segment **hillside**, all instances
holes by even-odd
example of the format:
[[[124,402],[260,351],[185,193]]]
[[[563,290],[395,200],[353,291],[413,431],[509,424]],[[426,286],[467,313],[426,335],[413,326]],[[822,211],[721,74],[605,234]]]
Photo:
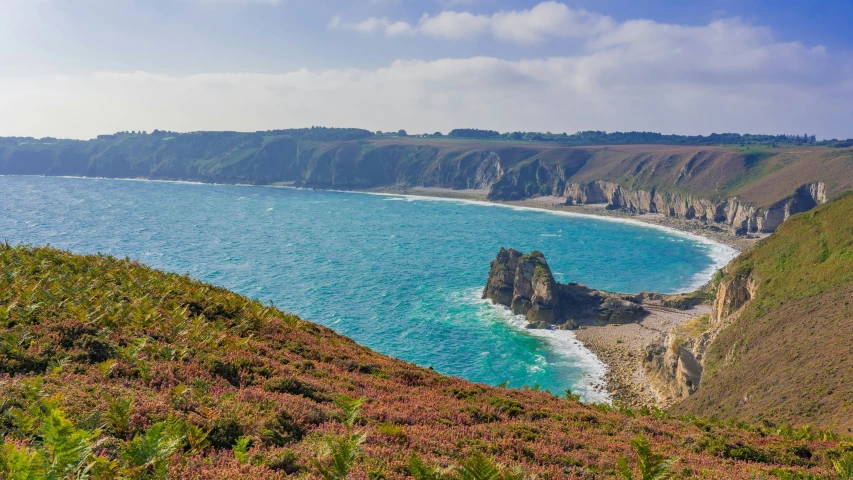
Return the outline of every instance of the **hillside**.
[[[207,182],[265,184],[277,183],[318,188],[357,189],[422,186],[455,189],[486,189],[491,200],[514,200],[537,196],[555,196],[570,204],[605,203],[610,207],[636,213],[655,213],[712,224],[739,233],[772,232],[791,214],[807,210],[853,187],[853,149],[812,146],[773,148],[764,146],[640,145],[566,146],[556,143],[510,140],[386,137],[359,130],[305,129],[251,133],[219,132],[132,134],[106,135],[89,141],[19,138],[0,138],[0,174],[94,176],[189,180]]]
[[[497,463],[545,478],[611,478],[622,454],[635,472],[639,461],[629,442],[642,433],[656,454],[679,457],[672,470],[677,478],[757,478],[766,475],[794,478],[792,472],[808,472],[810,479],[828,476],[845,447],[817,433],[795,440],[771,429],[693,419],[679,420],[658,412],[624,410],[583,404],[534,389],[511,390],[474,384],[378,354],[326,329],[230,292],[178,275],[159,272],[130,261],[101,256],[79,256],[48,248],[0,245],[0,424],[5,436],[0,469],[11,478],[45,478],[37,476],[12,476],[28,469],[68,467],[58,478],[86,469],[97,478],[116,478],[119,474],[140,478],[274,478],[300,473],[317,479],[315,464],[325,439],[340,447],[363,432],[365,441],[355,459],[352,478],[431,478],[409,460],[415,452],[426,466],[456,468]],[[359,418],[354,404],[337,395],[365,398]],[[834,259],[842,249],[834,235],[827,240]],[[351,414],[340,418],[343,406]],[[321,467],[330,460],[320,456]]]
[[[722,328],[705,355],[705,372],[697,392],[673,407],[676,412],[740,419],[755,422],[765,421],[812,425],[850,432],[853,426],[853,340],[853,194],[848,194],[838,200],[789,219],[775,233],[735,260],[722,277],[711,324]]]

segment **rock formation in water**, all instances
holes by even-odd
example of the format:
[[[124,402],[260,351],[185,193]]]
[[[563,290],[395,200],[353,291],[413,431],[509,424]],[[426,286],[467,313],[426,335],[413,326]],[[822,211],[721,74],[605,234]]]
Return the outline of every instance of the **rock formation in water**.
[[[601,324],[620,324],[638,321],[648,314],[637,297],[590,289],[577,283],[560,284],[555,281],[543,254],[537,250],[525,255],[515,249],[501,249],[495,260],[491,261],[489,274],[483,296],[494,303],[509,307],[513,313],[525,316],[529,323],[527,328],[575,328],[582,323]]]

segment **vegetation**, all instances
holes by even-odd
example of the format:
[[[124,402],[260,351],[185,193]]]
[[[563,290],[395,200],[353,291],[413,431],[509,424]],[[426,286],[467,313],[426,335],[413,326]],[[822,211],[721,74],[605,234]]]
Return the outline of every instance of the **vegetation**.
[[[778,231],[735,260],[718,283],[729,283],[739,278],[750,279],[757,287],[757,292],[736,321],[721,332],[705,356],[706,368],[698,393],[675,407],[677,411],[757,422],[800,425],[809,424],[846,433],[853,429],[853,418],[849,415],[853,393],[853,344],[849,340],[849,333],[853,327],[853,224],[850,213],[853,209],[853,194],[848,194],[835,201],[784,221]],[[794,437],[795,433],[789,430],[779,432]],[[798,431],[802,437],[808,437],[810,432]]]
[[[454,129],[447,136],[453,138],[502,139],[521,141],[553,142],[558,144],[578,146],[585,145],[619,145],[642,144],[691,145],[765,145],[771,146],[788,145],[829,145],[834,147],[853,146],[853,140],[841,141],[836,139],[818,142],[814,135],[760,135],[729,133],[691,136],[685,135],[669,135],[653,132],[626,132],[580,131],[573,134],[544,132],[514,132],[502,133],[491,130],[469,129]]]
[[[648,441],[642,435],[638,435],[635,439],[630,442],[638,458],[639,480],[664,480],[672,477],[673,473],[670,471],[673,465],[678,459],[674,458],[667,459],[659,455],[654,454]],[[634,480],[634,475],[629,467],[625,457],[620,457],[619,462],[619,470],[624,480]]]
[[[0,426],[3,442],[0,466],[1,478],[151,478],[280,478],[297,475],[313,478],[470,478],[474,479],[571,478],[609,478],[620,474],[619,456],[627,456],[631,471],[644,471],[630,457],[631,441],[641,433],[656,456],[680,458],[672,478],[756,478],[782,471],[803,475],[830,477],[844,461],[844,441],[804,439],[736,424],[681,420],[651,411],[633,412],[600,405],[588,405],[533,389],[514,390],[473,384],[377,354],[332,331],[225,290],[179,275],[160,272],[131,261],[102,256],[80,256],[53,249],[0,244]]]

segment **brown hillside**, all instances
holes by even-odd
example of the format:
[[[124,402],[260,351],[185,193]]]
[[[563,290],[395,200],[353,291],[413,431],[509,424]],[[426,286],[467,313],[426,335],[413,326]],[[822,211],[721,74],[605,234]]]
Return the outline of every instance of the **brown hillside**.
[[[675,412],[799,425],[809,424],[846,432],[853,431],[853,287],[853,194],[816,209],[796,216],[783,223],[775,234],[757,245],[730,265],[724,282],[738,275],[751,277],[758,285],[758,291],[734,323],[723,330],[705,357],[706,369],[698,392],[673,407]]]
[[[380,355],[326,329],[230,292],[177,275],[159,272],[130,261],[101,256],[78,256],[52,249],[0,246],[0,422],[6,439],[0,455],[0,473],[19,472],[54,450],[41,445],[75,442],[87,447],[70,453],[95,463],[94,478],[282,478],[295,473],[318,479],[312,460],[322,453],[322,439],[344,435],[346,428],[333,401],[339,394],[367,398],[353,429],[367,435],[349,478],[405,478],[411,475],[409,460],[414,452],[428,465],[453,468],[477,454],[544,479],[571,478],[596,479],[613,478],[620,454],[636,469],[637,459],[628,442],[640,434],[648,438],[655,453],[681,457],[673,468],[674,478],[760,479],[772,473],[805,472],[813,477],[829,475],[838,452],[837,442],[794,440],[743,425],[696,420],[682,421],[657,412],[638,412],[588,405],[535,390],[509,390],[470,383]],[[249,449],[240,457],[240,444]]]

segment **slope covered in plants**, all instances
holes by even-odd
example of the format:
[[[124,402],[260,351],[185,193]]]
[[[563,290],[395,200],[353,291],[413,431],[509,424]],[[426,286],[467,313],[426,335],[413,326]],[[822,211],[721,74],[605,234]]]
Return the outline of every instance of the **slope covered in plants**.
[[[143,478],[279,478],[294,474],[316,478],[324,471],[336,476],[330,452],[352,469],[351,478],[433,478],[437,467],[464,474],[466,468],[497,468],[502,465],[505,473],[539,474],[541,478],[608,478],[626,467],[635,473],[648,460],[672,459],[675,478],[750,478],[793,471],[830,476],[833,459],[843,459],[844,443],[814,435],[800,441],[778,435],[771,430],[588,405],[533,389],[510,390],[471,383],[375,353],[330,330],[217,287],[108,256],[80,256],[48,248],[1,245],[0,254],[0,423],[5,441],[0,458],[0,470],[12,478],[61,478],[84,471],[96,478],[116,478],[121,475]],[[12,476],[16,472],[51,468],[56,476]]]
[[[763,420],[796,424],[809,424],[845,432],[853,431],[853,258],[853,194],[847,194],[838,200],[791,218],[782,224],[775,234],[763,240],[728,266],[726,276],[719,280],[721,285],[751,285],[753,291],[744,287],[729,296],[749,299],[742,311],[735,311],[705,356],[705,370],[698,392],[674,407],[678,411],[758,422]],[[718,297],[718,303],[727,301]]]

